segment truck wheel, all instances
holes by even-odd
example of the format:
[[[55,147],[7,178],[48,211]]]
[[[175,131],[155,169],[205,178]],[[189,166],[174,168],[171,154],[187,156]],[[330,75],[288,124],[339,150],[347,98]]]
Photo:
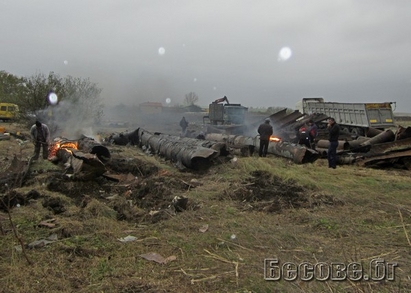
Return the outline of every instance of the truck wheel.
[[[362,129],[358,128],[354,128],[351,130],[351,134],[356,136],[360,136],[364,134],[362,133],[364,133]]]

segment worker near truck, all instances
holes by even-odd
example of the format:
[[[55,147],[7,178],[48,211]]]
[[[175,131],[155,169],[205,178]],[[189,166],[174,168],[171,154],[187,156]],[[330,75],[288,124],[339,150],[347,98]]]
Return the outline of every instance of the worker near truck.
[[[318,127],[313,120],[310,119],[308,122],[308,129],[309,135],[308,133],[309,142],[311,149],[315,150],[315,139],[318,135]]]
[[[309,120],[306,124],[299,128],[298,135],[299,141],[298,143],[314,150],[315,150],[315,138],[317,137],[318,133],[318,128],[316,124],[315,124],[313,120]]]
[[[186,130],[188,126],[188,122],[183,115],[182,119],[181,119],[179,124],[182,129],[182,136],[185,136],[186,134]]]
[[[340,128],[338,124],[336,122],[334,118],[329,118],[327,127],[329,132],[329,144],[327,156],[328,160],[329,168],[333,168],[334,169],[336,168],[337,160],[337,156],[336,152],[338,145],[338,140],[340,132]]]
[[[273,133],[273,129],[271,125],[270,124],[270,119],[266,118],[264,122],[265,123],[260,124],[258,130],[259,135],[260,133],[260,141],[259,156],[262,157],[266,157],[270,138]]]
[[[44,124],[37,120],[30,130],[30,134],[32,138],[34,146],[34,153],[33,160],[37,160],[39,157],[40,152],[40,148],[42,148],[43,159],[47,159],[48,157],[48,146],[50,139],[50,134],[48,126]]]

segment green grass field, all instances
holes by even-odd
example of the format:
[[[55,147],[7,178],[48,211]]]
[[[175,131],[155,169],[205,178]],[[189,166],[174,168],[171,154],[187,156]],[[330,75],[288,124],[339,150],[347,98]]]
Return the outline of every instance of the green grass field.
[[[364,168],[353,165],[340,166],[336,169],[329,169],[325,160],[319,160],[312,164],[296,165],[285,159],[270,156],[266,158],[249,157],[215,165],[205,173],[179,172],[170,163],[158,158],[146,155],[135,147],[115,147],[112,152],[127,158],[138,158],[141,165],[154,165],[157,171],[138,177],[138,183],[125,187],[113,184],[108,188],[103,181],[89,182],[61,182],[61,192],[49,189],[57,169],[48,162],[39,162],[32,168],[38,173],[30,178],[28,185],[14,191],[24,195],[35,188],[41,196],[19,207],[11,208],[10,216],[25,245],[57,233],[58,240],[47,245],[25,250],[31,265],[17,248],[18,244],[6,212],[0,212],[0,292],[280,292],[411,292],[411,243],[410,172],[405,170]],[[341,264],[347,266],[354,263],[361,264],[366,275],[375,263],[375,259],[384,260],[386,269],[396,263],[394,280],[356,280],[354,275],[341,280],[318,280],[322,276],[316,273],[315,280],[304,281],[300,271],[296,280],[288,281],[285,274],[280,280],[265,280],[269,271],[264,271],[265,259],[277,260],[281,267],[284,263],[321,265]],[[176,195],[187,197],[189,202],[187,211],[176,213],[164,206]],[[0,141],[1,165],[8,163],[5,159],[15,141]],[[162,264],[144,259],[140,255],[155,252],[171,261]],[[41,221],[54,219],[55,227],[47,228],[38,225]],[[64,212],[56,213],[51,207],[50,200],[64,207]],[[138,237],[135,241],[124,243],[117,240],[128,235]],[[20,152],[24,157],[32,150],[28,147]]]

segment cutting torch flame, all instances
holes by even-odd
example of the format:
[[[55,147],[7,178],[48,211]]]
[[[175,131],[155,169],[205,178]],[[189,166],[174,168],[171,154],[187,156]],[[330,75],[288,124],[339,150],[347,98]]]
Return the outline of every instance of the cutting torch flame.
[[[280,142],[281,140],[281,138],[275,136],[271,136],[270,139],[271,142]]]
[[[61,142],[61,141],[50,145],[49,154],[49,158],[50,158],[56,155],[57,151],[60,149],[64,149],[69,152],[72,153],[71,149],[78,149],[78,145],[77,142]]]

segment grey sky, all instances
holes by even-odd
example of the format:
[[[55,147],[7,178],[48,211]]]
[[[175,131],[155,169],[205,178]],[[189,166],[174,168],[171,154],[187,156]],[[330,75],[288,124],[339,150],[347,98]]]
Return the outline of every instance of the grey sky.
[[[225,94],[232,103],[241,103],[245,106],[282,106],[294,108],[296,102],[303,97],[322,96],[329,101],[366,102],[397,101],[397,111],[411,112],[411,1],[352,0],[270,1],[219,0],[190,1],[152,0],[143,1],[65,0],[0,0],[0,69],[21,76],[30,76],[39,72],[47,74],[52,71],[62,76],[71,75],[90,79],[103,89],[102,95],[108,105],[123,103],[132,105],[145,101],[165,102],[165,98],[171,98],[172,102],[182,103],[185,93],[196,92],[203,106]],[[293,53],[287,61],[278,61],[279,50],[284,47],[290,47]],[[159,54],[159,48],[164,48],[165,54]]]

